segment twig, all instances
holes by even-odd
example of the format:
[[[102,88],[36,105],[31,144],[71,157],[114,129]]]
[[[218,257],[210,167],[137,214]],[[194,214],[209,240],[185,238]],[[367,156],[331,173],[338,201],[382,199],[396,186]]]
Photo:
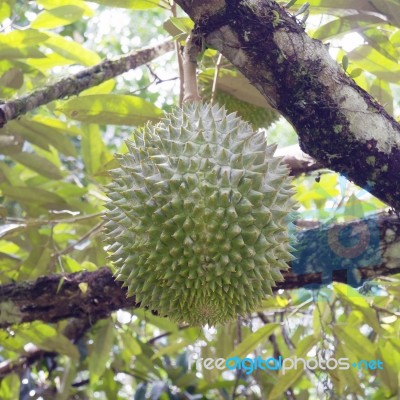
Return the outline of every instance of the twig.
[[[222,54],[220,53],[217,60],[215,68],[215,70],[212,87],[211,100],[211,104],[215,103],[214,102],[216,91],[218,76],[220,68],[222,58]]]
[[[393,315],[397,317],[400,317],[400,312],[398,312],[392,311],[382,307],[377,306],[372,304],[371,307],[377,311],[379,312],[383,312],[388,314]]]
[[[179,75],[180,80],[179,101],[179,107],[182,107],[183,100],[184,94],[184,75],[183,62],[181,50],[181,46],[179,40],[175,40],[175,50],[178,63]],[[172,1],[171,11],[173,16],[177,18],[177,12],[176,5],[175,1]]]
[[[152,345],[157,341],[165,337],[167,337],[174,333],[175,332],[166,332],[162,334],[161,334],[150,339],[145,343],[148,345]],[[190,325],[183,325],[178,328],[179,331],[186,330],[184,329],[190,328]]]
[[[61,219],[28,219],[9,217],[4,218],[4,223],[15,223],[24,224],[27,226],[33,226],[52,225],[56,225],[60,223],[75,223],[84,221],[89,220],[93,218],[102,217],[104,214],[104,212],[97,212],[99,213],[88,214],[69,218]]]
[[[84,90],[97,85],[130,70],[146,64],[156,58],[174,49],[174,43],[170,41],[158,45],[141,49],[120,57],[114,60],[106,60],[90,68],[87,68],[77,73],[61,79],[57,82],[53,84],[37,90],[18,99],[10,101],[0,105],[0,128],[4,126],[7,122],[20,116],[42,105],[50,103],[54,100],[72,96],[78,94]]]
[[[81,237],[75,242],[64,249],[52,255],[52,258],[55,259],[62,255],[68,254],[69,252],[73,251],[75,247],[79,244],[83,242],[93,235],[99,231],[105,223],[105,221],[102,221],[91,229],[85,234]]]
[[[197,56],[200,54],[201,50],[196,41],[193,33],[188,36],[184,50],[183,62],[184,78],[184,95],[183,102],[189,102],[187,101],[197,102],[202,101],[198,91],[196,71],[197,65]]]

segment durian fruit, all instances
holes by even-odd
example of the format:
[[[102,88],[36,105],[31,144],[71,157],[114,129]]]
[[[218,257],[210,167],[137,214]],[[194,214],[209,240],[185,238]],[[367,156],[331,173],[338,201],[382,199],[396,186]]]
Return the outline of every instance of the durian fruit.
[[[142,306],[177,321],[197,325],[220,323],[254,311],[266,296],[271,295],[275,282],[283,280],[280,271],[288,268],[287,262],[292,259],[288,242],[287,218],[295,202],[291,197],[293,193],[287,168],[280,159],[272,157],[276,146],[267,145],[264,133],[254,133],[250,125],[233,114],[227,115],[223,107],[197,103],[184,105],[183,109],[178,108],[157,125],[148,124],[144,129],[135,131],[134,141],[127,141],[128,153],[116,156],[120,167],[109,172],[114,179],[108,187],[107,221],[105,231],[111,257],[117,269],[117,279],[123,281],[129,295],[133,295]]]
[[[264,128],[268,128],[271,124],[279,119],[279,114],[275,111],[271,109],[268,109],[251,104],[236,97],[222,90],[217,90],[215,94],[215,101],[224,105],[228,113],[232,112],[236,112],[238,116],[244,118],[251,124],[254,129]],[[211,99],[211,90],[204,90],[202,93],[202,99]]]

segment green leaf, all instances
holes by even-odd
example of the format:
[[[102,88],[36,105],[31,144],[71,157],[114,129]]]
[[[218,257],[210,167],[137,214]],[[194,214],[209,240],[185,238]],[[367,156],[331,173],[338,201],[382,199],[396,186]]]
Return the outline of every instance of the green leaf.
[[[137,340],[132,334],[131,332],[125,332],[120,335],[122,342],[121,344],[124,350],[124,351],[128,352],[129,356],[129,360],[132,356],[134,356],[138,355],[142,353],[142,349]]]
[[[220,68],[217,83],[217,88],[236,97],[241,100],[254,105],[268,109],[271,109],[266,100],[255,87],[250,84],[247,79],[240,72],[224,68]],[[215,68],[208,68],[200,73],[199,78],[202,81],[210,84],[213,82],[215,74]]]
[[[157,0],[89,0],[92,2],[103,5],[113,7],[126,8],[140,10],[148,9],[157,7],[161,1]]]
[[[398,51],[394,45],[390,41],[387,35],[377,28],[371,28],[363,31],[362,36],[364,36],[369,45],[375,49],[380,53],[389,59],[397,63],[400,55]]]
[[[175,354],[180,350],[185,347],[186,347],[193,342],[192,341],[183,340],[176,342],[171,344],[171,345],[163,347],[157,352],[152,356],[151,360],[156,360],[154,359],[160,358],[165,355],[171,356]]]
[[[83,9],[84,10],[84,14],[82,14],[86,17],[90,17],[94,15],[92,8],[82,0],[37,0],[37,4],[42,6],[46,9],[49,10],[63,6],[67,5],[72,6],[76,6]]]
[[[265,325],[259,329],[255,332],[251,334],[243,341],[229,354],[227,358],[231,358],[236,357],[244,358],[255,349],[260,342],[264,340],[274,332],[276,328],[281,325],[275,323],[271,323]]]
[[[101,94],[109,94],[115,87],[116,83],[114,79],[110,79],[96,86],[90,88],[80,93],[80,96],[94,95]]]
[[[16,374],[13,373],[7,376],[6,376],[1,380],[0,385],[0,398],[3,400],[14,400],[19,398],[20,384],[21,378]]]
[[[83,130],[82,142],[81,147],[83,160],[88,174],[93,175],[99,170],[102,164],[101,159],[101,155],[105,146],[102,139],[98,126],[94,125],[90,125]]]
[[[390,38],[391,43],[395,46],[398,47],[400,46],[400,29],[393,33],[392,36]]]
[[[359,219],[364,217],[363,202],[357,198],[353,193],[346,202],[344,210],[343,215],[350,218],[346,218],[346,220],[358,218]]]
[[[39,188],[34,187],[8,186],[4,184],[0,186],[3,195],[13,200],[28,204],[33,203],[42,205],[50,207],[55,204],[62,204],[66,205],[64,199],[56,194]]]
[[[23,73],[21,69],[17,68],[11,68],[3,74],[0,78],[0,86],[3,86],[14,89],[18,89],[22,86],[23,82]]]
[[[7,46],[9,45],[0,44],[0,60],[23,59],[30,58],[29,63],[33,62],[33,59],[38,58],[45,58],[45,55],[40,51],[39,51],[37,47],[24,47],[18,48]]]
[[[114,324],[112,320],[108,320],[103,323],[99,324],[100,326],[94,338],[93,343],[90,354],[89,361],[89,365],[90,379],[92,383],[97,382],[104,372],[107,366],[107,362],[109,358],[114,338]]]
[[[354,68],[354,70],[353,68],[349,74],[350,77],[354,79],[358,77],[362,74],[363,70],[360,68]]]
[[[294,368],[284,372],[286,373],[283,375],[280,374],[279,379],[275,382],[272,390],[269,395],[268,399],[273,400],[277,399],[281,399],[286,390],[290,387],[297,382],[297,381],[304,373],[303,368],[299,368],[295,369]],[[305,358],[307,354],[311,349],[321,339],[312,335],[304,338],[298,345],[295,352],[294,357],[301,358]]]
[[[11,121],[6,126],[4,131],[21,136],[33,144],[34,144],[45,150],[49,150],[49,144],[67,156],[76,156],[76,151],[74,146],[71,141],[67,138],[65,134],[75,134],[76,131],[70,129],[62,122],[59,123],[52,119],[47,117],[41,117],[37,116],[33,119],[23,118],[17,121]]]
[[[91,66],[98,63],[102,60],[99,55],[93,51],[87,49],[80,44],[72,40],[69,40],[63,36],[52,33],[49,33],[50,36],[48,40],[46,40],[45,45],[50,48],[57,53],[66,58],[70,59],[79,63],[86,66]]]
[[[345,284],[336,282],[333,285],[334,290],[339,296],[343,300],[350,305],[358,310],[364,315],[366,322],[378,332],[380,332],[382,329],[376,315],[375,311],[370,307],[368,303],[362,295],[353,288]]]
[[[31,23],[31,27],[37,29],[50,29],[62,26],[68,25],[82,18],[84,11],[82,8],[74,5],[67,5],[63,6],[44,11],[39,14],[35,20]]]
[[[72,344],[64,335],[60,333],[53,327],[44,323],[35,322],[28,326],[18,330],[17,334],[26,340],[33,343],[45,351],[55,352],[66,355],[75,360],[79,360],[79,353],[75,345]]]
[[[41,175],[51,179],[62,179],[64,175],[59,169],[58,167],[46,159],[36,154],[32,153],[20,152],[22,153],[12,155],[12,158],[16,161]]]
[[[3,2],[0,3],[0,22],[7,18],[11,15],[11,9],[10,5],[3,1]]]
[[[2,301],[0,304],[0,323],[2,324],[6,322],[7,323],[17,324],[22,322],[22,314],[20,308],[15,304],[11,301]]]
[[[49,71],[55,67],[65,66],[73,64],[73,61],[62,56],[56,53],[49,53],[45,57],[37,58],[29,58],[26,63],[40,71],[42,74],[46,75]]]
[[[12,47],[20,49],[26,48],[40,44],[44,42],[48,37],[48,35],[33,29],[28,29],[24,30],[15,30],[8,33],[0,34],[0,50],[3,45],[10,46],[12,43]]]
[[[110,94],[104,94],[100,95],[93,95],[77,97],[66,102],[60,105],[57,110],[62,112],[70,118],[87,123],[107,124],[128,125],[140,125],[145,123],[150,120],[155,121],[159,120],[163,114],[162,110],[157,107],[153,104],[135,96]]]
[[[187,34],[190,33],[194,26],[194,25],[193,21],[189,18],[185,17],[172,17],[165,21],[163,26],[166,31],[173,37],[175,37],[183,33]]]
[[[45,275],[47,271],[52,258],[52,251],[47,245],[48,240],[48,236],[37,234],[33,234],[30,238],[35,237],[35,246],[30,252],[28,258],[24,261],[19,270],[18,278],[21,282],[23,280],[34,279],[38,277],[38,276]]]
[[[232,321],[224,324],[218,329],[217,336],[215,340],[215,350],[219,357],[224,357],[234,351],[235,345],[235,341],[237,337],[237,328],[236,330],[237,323],[236,321]]]
[[[121,386],[121,383],[116,380],[115,377],[115,373],[112,369],[107,369],[104,374],[103,377],[103,386],[105,394],[107,399],[117,399],[121,396],[118,396],[118,392]]]
[[[400,375],[398,373],[398,367],[400,364],[400,356],[398,350],[394,347],[390,341],[385,341],[378,344],[377,358],[384,362],[383,369],[379,373],[384,385],[389,389],[392,395],[394,395],[398,393]]]
[[[298,0],[290,0],[286,5],[285,7],[288,9],[294,5],[297,1]]]
[[[377,78],[373,81],[371,86],[369,92],[373,97],[377,99],[390,115],[394,115],[394,107],[393,105],[394,101],[393,97],[392,90],[388,82]]]
[[[376,50],[366,45],[362,45],[351,51],[348,56],[352,63],[365,70],[375,75],[379,78],[394,83],[400,83],[400,65],[385,56]]]
[[[333,331],[338,340],[353,352],[355,356],[357,356],[359,360],[350,360],[350,362],[357,362],[362,359],[371,360],[375,358],[375,351],[374,349],[375,345],[363,335],[359,331],[359,327],[337,325],[333,327]]]
[[[313,37],[320,40],[328,39],[335,36],[338,36],[345,33],[349,33],[353,31],[360,31],[361,28],[366,28],[373,25],[385,23],[384,19],[378,16],[374,15],[361,14],[352,15],[341,17],[329,22],[326,24],[321,26],[314,32]]]
[[[349,64],[349,60],[347,55],[344,55],[342,58],[342,66],[344,71],[348,71],[347,70]]]
[[[153,315],[152,313],[142,309],[139,309],[135,310],[135,315],[139,318],[161,329],[162,330],[169,332],[178,332],[179,329],[177,324],[169,319]]]
[[[357,369],[351,368],[347,370],[336,369],[334,370],[329,370],[330,375],[333,377],[333,382],[337,384],[338,392],[341,393],[346,386],[354,393],[361,393],[360,386],[360,382],[358,374]],[[350,362],[354,360],[354,356],[351,350],[340,343],[337,343],[335,350],[335,359],[348,358]]]
[[[71,386],[76,376],[76,366],[77,366],[76,362],[72,361],[68,358],[63,365],[64,369],[61,377],[60,388],[56,396],[56,400],[66,400],[70,398]]]

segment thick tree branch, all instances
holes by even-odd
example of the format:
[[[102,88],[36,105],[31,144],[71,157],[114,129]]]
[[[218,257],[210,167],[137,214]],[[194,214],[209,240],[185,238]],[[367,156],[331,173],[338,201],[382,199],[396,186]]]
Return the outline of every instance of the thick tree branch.
[[[23,97],[0,105],[0,128],[4,126],[7,122],[40,106],[49,103],[54,100],[76,95],[85,90],[130,70],[146,64],[158,57],[174,49],[174,43],[169,41],[153,47],[144,48],[140,50],[129,53],[114,60],[106,60],[90,68],[85,69],[75,74],[62,79],[54,84],[45,87]]]
[[[348,283],[357,286],[365,280],[381,276],[400,273],[400,222],[398,217],[383,215],[378,218],[374,217],[345,224],[324,226],[297,232],[297,260],[293,261],[291,270],[283,274],[285,281],[276,285],[275,290],[305,287],[311,288],[336,281]],[[0,327],[4,328],[16,323],[36,321],[54,322],[68,318],[90,318],[94,320],[106,317],[113,311],[124,308],[133,308],[137,307],[134,297],[126,298],[126,289],[121,287],[121,283],[115,281],[110,269],[102,268],[93,272],[82,272],[66,275],[55,275],[42,277],[33,282],[16,283],[0,286]],[[82,290],[82,283],[87,284],[87,290]]]
[[[327,47],[321,42],[308,37],[301,24],[282,7],[272,0],[237,1],[211,0],[176,0],[196,23],[195,31],[203,37],[207,45],[218,50],[237,67],[264,96],[296,129],[302,150],[325,166],[344,175],[395,209],[400,209],[400,126],[370,95],[360,88],[354,82],[330,56]]]

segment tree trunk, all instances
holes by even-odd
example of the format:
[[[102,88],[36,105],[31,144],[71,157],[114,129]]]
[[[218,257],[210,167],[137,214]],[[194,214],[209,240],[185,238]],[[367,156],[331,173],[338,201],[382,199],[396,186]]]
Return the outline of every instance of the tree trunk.
[[[400,210],[400,125],[370,95],[360,88],[355,83],[330,56],[326,45],[307,36],[302,25],[281,6],[270,0],[227,1],[221,0],[176,0],[195,22],[195,31],[207,46],[217,49],[230,61],[293,126],[297,132],[302,150],[314,158],[323,165],[344,175],[395,209]]]

